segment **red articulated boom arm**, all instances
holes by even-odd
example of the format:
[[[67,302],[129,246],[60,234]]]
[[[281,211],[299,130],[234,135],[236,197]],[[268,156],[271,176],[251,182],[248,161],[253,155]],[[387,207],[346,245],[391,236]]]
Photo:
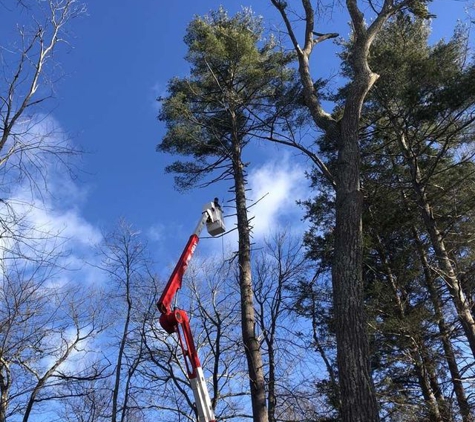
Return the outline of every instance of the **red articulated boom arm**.
[[[190,237],[177,263],[161,296],[157,304],[159,310],[162,314],[164,316],[172,312],[172,302],[178,290],[181,288],[183,275],[186,271],[189,262],[199,241],[199,237],[197,234],[193,233]],[[164,327],[163,327],[169,334],[175,332]]]
[[[202,216],[195,230],[189,239],[158,302],[157,306],[161,314],[159,321],[163,329],[169,334],[177,333],[185,362],[188,376],[193,391],[198,414],[199,422],[216,422],[203,373],[194,342],[187,313],[180,309],[172,309],[172,303],[177,291],[182,287],[182,279],[191,258],[197,246],[202,229],[206,224],[208,233],[212,236],[216,236],[225,232],[221,209],[217,200],[204,205]]]

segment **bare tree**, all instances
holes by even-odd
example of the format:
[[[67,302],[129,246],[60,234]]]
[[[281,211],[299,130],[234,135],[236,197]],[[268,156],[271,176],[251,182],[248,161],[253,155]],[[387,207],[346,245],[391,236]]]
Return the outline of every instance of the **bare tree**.
[[[104,385],[109,381],[106,379],[90,383],[89,388],[85,389],[83,388],[76,390],[76,394],[66,400],[59,413],[60,419],[69,422],[105,422],[109,419],[107,417],[109,406],[110,396],[107,392],[109,389]]]
[[[239,398],[249,395],[246,380],[246,364],[242,350],[240,333],[238,328],[240,323],[239,292],[235,281],[234,266],[231,261],[227,261],[223,258],[211,257],[193,265],[188,278],[188,284],[190,288],[190,296],[191,312],[194,317],[193,326],[199,334],[197,339],[201,345],[200,353],[205,355],[203,359],[203,366],[210,374],[212,403],[218,420],[224,420],[246,416],[251,419],[239,402]]]
[[[7,13],[13,25],[17,23],[18,37],[9,44],[0,44],[0,233],[3,247],[8,247],[7,239],[15,238],[33,247],[32,238],[45,236],[37,230],[33,235],[34,230],[29,226],[29,232],[25,233],[23,212],[32,201],[34,196],[41,198],[47,190],[48,173],[53,167],[50,163],[66,165],[69,170],[68,157],[78,154],[79,150],[74,147],[51,116],[46,106],[47,100],[53,97],[53,82],[59,77],[54,59],[61,44],[66,44],[66,29],[69,21],[85,12],[84,6],[76,0],[25,0],[7,5],[5,1],[2,13]],[[22,200],[14,200],[18,195],[19,186],[23,188],[23,193],[29,190],[30,197],[24,194]],[[20,13],[23,8],[27,8],[28,13]],[[25,16],[31,20],[25,22]]]
[[[300,333],[306,329],[304,320],[299,320],[293,305],[293,296],[289,288],[302,280],[310,278],[311,264],[305,257],[302,243],[300,238],[291,235],[288,230],[282,229],[281,231],[270,235],[264,242],[264,247],[256,254],[254,268],[256,313],[259,329],[261,333],[266,374],[268,402],[268,418],[270,422],[288,420],[289,414],[288,404],[292,403],[294,418],[304,418],[312,399],[315,394],[314,388],[310,388],[311,392],[303,390],[308,387],[308,381],[313,378],[308,376],[308,366],[312,365],[313,354],[308,352],[306,340]],[[298,413],[302,408],[306,409],[304,413]]]
[[[129,224],[123,220],[118,223],[117,228],[105,236],[103,244],[99,248],[99,252],[102,257],[101,269],[107,274],[110,284],[106,289],[108,297],[108,316],[111,321],[109,336],[113,339],[113,343],[107,346],[110,356],[114,356],[112,364],[113,370],[111,377],[110,402],[109,417],[112,422],[125,421],[143,411],[147,406],[143,404],[146,399],[143,395],[144,388],[141,383],[140,368],[145,358],[145,346],[143,334],[143,329],[146,319],[147,313],[154,302],[155,296],[149,297],[149,285],[154,281],[149,269],[149,261],[146,255],[146,246],[141,242],[139,232],[135,231]]]
[[[88,294],[67,284],[57,284],[58,275],[57,267],[53,266],[49,258],[40,263],[21,259],[4,252],[0,260],[1,275],[0,303],[0,421],[5,422],[10,417],[22,415],[22,422],[28,421],[33,414],[42,410],[44,405],[52,400],[61,401],[71,396],[74,388],[99,378],[102,371],[91,342],[102,329],[101,315]]]
[[[177,298],[180,309],[186,309],[189,316],[193,335],[205,375],[207,379],[213,408],[218,420],[233,420],[252,417],[249,410],[245,406],[242,399],[250,397],[247,386],[246,363],[242,350],[239,327],[240,323],[239,292],[235,282],[233,266],[213,258],[202,260],[197,256],[187,269],[182,290]],[[154,310],[150,314],[144,335],[149,356],[145,371],[156,392],[156,407],[163,419],[197,421],[193,396],[189,383],[181,349],[176,338],[167,335],[157,324],[158,312]],[[163,284],[157,285],[156,298],[160,296]]]
[[[66,45],[68,22],[85,12],[84,6],[76,0],[32,0],[12,1],[2,1],[2,14],[8,14],[3,22],[12,22],[12,31],[17,30],[17,37],[0,44],[0,265],[1,269],[0,354],[0,420],[21,414],[24,422],[54,399],[58,406],[70,399],[83,395],[87,384],[102,376],[102,368],[99,362],[100,356],[94,353],[94,339],[103,328],[100,313],[94,306],[94,297],[77,286],[73,289],[66,279],[68,275],[63,267],[66,239],[50,224],[48,228],[40,227],[31,219],[35,211],[46,202],[50,177],[60,165],[72,169],[68,158],[79,152],[72,144],[49,112],[47,105],[54,93],[53,83],[61,76],[56,58],[61,44]]]

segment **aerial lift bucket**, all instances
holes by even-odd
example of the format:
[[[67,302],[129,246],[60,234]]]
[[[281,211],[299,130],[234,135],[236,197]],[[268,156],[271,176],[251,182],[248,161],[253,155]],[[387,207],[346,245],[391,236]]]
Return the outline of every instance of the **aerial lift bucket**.
[[[209,217],[206,222],[207,231],[213,237],[221,234],[225,232],[225,227],[223,219],[222,211],[221,207],[218,202],[217,198],[212,202],[205,204],[203,208],[203,212],[207,212]]]

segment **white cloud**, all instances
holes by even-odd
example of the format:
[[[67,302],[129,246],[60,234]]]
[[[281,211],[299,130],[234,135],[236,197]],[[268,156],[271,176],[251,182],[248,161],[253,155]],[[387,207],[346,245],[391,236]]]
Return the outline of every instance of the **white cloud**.
[[[17,136],[15,142],[19,144],[23,141],[30,146],[28,153],[29,157],[23,164],[26,175],[35,176],[34,180],[28,177],[19,178],[20,182],[15,184],[11,178],[4,179],[11,188],[4,192],[6,201],[0,205],[0,218],[8,223],[8,228],[13,234],[28,240],[18,246],[21,253],[30,254],[41,253],[45,255],[70,251],[69,257],[61,258],[58,264],[68,266],[69,262],[75,263],[93,256],[93,248],[102,238],[100,230],[81,216],[81,207],[87,195],[86,190],[76,184],[69,176],[67,165],[58,165],[59,160],[55,155],[56,145],[65,152],[74,150],[74,146],[67,139],[59,123],[50,116],[35,116],[17,130],[26,134]],[[9,173],[8,168],[15,165],[24,153],[20,149],[4,166],[2,170],[4,177]],[[10,248],[14,246],[13,241],[2,239],[1,247]]]
[[[273,161],[268,162],[252,171],[249,175],[250,198],[249,205],[256,204],[250,208],[250,215],[254,217],[252,223],[254,227],[253,232],[254,237],[262,237],[284,225],[301,231],[303,227],[302,219],[303,213],[296,203],[297,200],[306,198],[308,194],[308,182],[305,176],[304,167],[292,161],[291,157],[285,155]]]
[[[303,234],[308,225],[302,220],[304,212],[295,202],[300,199],[306,199],[310,193],[309,183],[305,175],[305,168],[301,164],[294,161],[291,156],[283,154],[266,162],[260,166],[255,167],[248,175],[248,212],[251,219],[253,243],[258,243],[265,237],[284,229],[297,235]],[[227,232],[222,238],[214,239],[205,239],[200,244],[198,254],[204,252],[204,256],[215,253],[222,257],[229,251],[237,251],[238,235],[237,230],[233,230],[236,226],[236,219],[234,215],[226,216],[226,214],[234,214],[234,209],[225,207],[225,223]],[[202,237],[209,236],[204,229]],[[228,198],[223,198],[224,202]]]
[[[166,234],[166,228],[163,224],[157,223],[152,225],[152,226],[148,228],[147,233],[148,238],[152,241],[157,242],[163,241],[164,238]]]
[[[102,240],[102,235],[99,230],[84,219],[76,208],[63,211],[54,211],[49,215],[45,216],[54,219],[49,221],[49,224],[53,227],[60,229],[64,237],[69,239],[75,243],[89,247],[97,244]]]

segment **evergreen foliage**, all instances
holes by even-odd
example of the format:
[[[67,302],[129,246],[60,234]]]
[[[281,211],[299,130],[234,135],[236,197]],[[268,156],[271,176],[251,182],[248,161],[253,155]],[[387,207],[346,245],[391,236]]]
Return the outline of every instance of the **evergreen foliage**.
[[[273,38],[264,39],[262,20],[246,9],[230,18],[222,8],[204,17],[197,17],[189,25],[185,39],[188,50],[186,59],[191,65],[189,77],[171,79],[169,83],[167,97],[160,99],[162,106],[159,119],[166,123],[167,132],[156,150],[194,158],[192,161],[176,161],[165,170],[176,174],[176,184],[179,189],[190,189],[211,173],[218,172],[214,180],[226,180],[230,177],[229,164],[233,159],[233,144],[238,140],[240,151],[246,146],[252,137],[258,138],[269,132],[276,124],[276,120],[284,118],[287,111],[281,107],[279,101],[285,87],[284,81],[291,79],[292,71],[286,66],[292,61],[292,56],[281,51]]]
[[[472,419],[470,397],[465,389],[473,390],[469,382],[462,382],[456,378],[468,380],[473,376],[473,356],[467,353],[467,329],[461,330],[459,305],[452,303],[453,290],[446,278],[427,220],[437,225],[461,289],[466,295],[469,307],[473,307],[473,288],[465,274],[471,274],[474,196],[473,128],[475,103],[473,79],[474,66],[467,58],[465,33],[458,29],[450,41],[429,45],[430,27],[426,21],[400,14],[388,23],[374,44],[371,52],[370,65],[380,76],[365,103],[361,131],[362,185],[365,201],[363,218],[365,258],[365,295],[371,330],[372,366],[383,415],[390,420],[424,420],[437,421],[456,420],[459,414],[465,422]],[[324,184],[316,200],[305,203],[312,226],[306,238],[310,256],[325,265],[331,262],[332,212],[333,195],[319,175],[313,174],[314,183]],[[422,205],[429,207],[431,215],[429,220],[421,212]],[[334,158],[332,149],[325,151],[331,168]],[[344,97],[345,87],[334,100]]]
[[[264,40],[261,19],[247,9],[230,18],[222,8],[203,18],[197,17],[189,25],[185,39],[188,49],[187,59],[191,67],[189,77],[172,79],[168,88],[168,97],[162,99],[162,107],[159,119],[166,123],[167,132],[157,150],[190,157],[192,161],[176,161],[165,170],[177,174],[175,181],[178,189],[188,189],[194,186],[205,186],[221,180],[231,180],[236,210],[239,243],[237,256],[240,293],[242,340],[247,362],[253,418],[254,422],[266,422],[272,419],[272,411],[268,409],[261,345],[257,332],[251,264],[251,226],[247,214],[246,185],[246,168],[249,164],[243,161],[243,150],[252,139],[267,138],[285,114],[290,104],[277,102],[293,72],[288,66],[292,58],[290,54],[283,53],[273,39]]]

